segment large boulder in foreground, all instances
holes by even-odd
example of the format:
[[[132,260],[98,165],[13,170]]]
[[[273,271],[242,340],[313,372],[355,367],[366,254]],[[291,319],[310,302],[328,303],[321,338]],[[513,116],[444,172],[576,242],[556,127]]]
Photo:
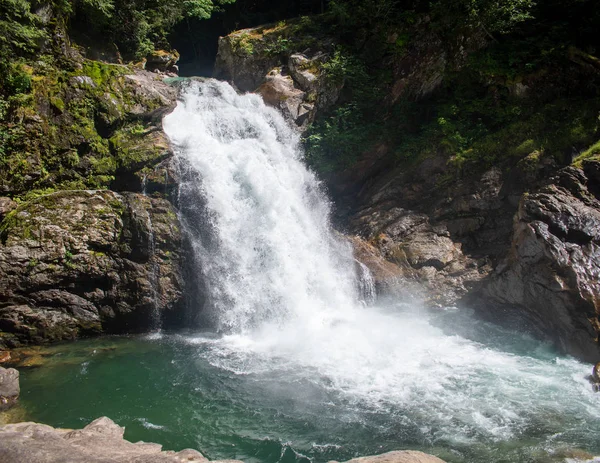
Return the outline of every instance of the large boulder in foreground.
[[[199,451],[187,449],[178,452],[170,451],[162,451],[162,447],[158,444],[141,442],[133,443],[123,439],[124,429],[105,416],[94,421],[80,430],[56,429],[50,426],[29,422],[0,426],[0,461],[7,462],[50,463],[60,462],[115,463],[172,463],[193,462],[204,463],[209,461]],[[396,451],[377,456],[352,459],[347,463],[445,463],[438,458],[420,452],[408,451]],[[221,460],[222,463],[242,463],[237,460]]]
[[[190,449],[183,450],[179,452],[163,451],[159,444],[141,442],[132,443],[123,439],[124,429],[108,418],[101,417],[80,430],[56,429],[46,425],[29,422],[0,426],[0,461],[13,462],[44,463],[65,462],[110,463],[149,462],[158,463],[209,462],[201,453]]]
[[[178,219],[173,207],[167,200],[147,197],[136,193],[119,194],[109,191],[64,191],[40,197],[22,204],[6,216],[0,225],[0,345],[15,346],[27,343],[38,343],[71,339],[90,334],[146,330],[158,323],[165,312],[176,310],[182,300],[183,282],[180,257],[181,235]]]
[[[444,461],[434,456],[418,451],[392,451],[380,455],[355,458],[344,463],[444,463]]]
[[[586,162],[581,170],[571,166],[563,169],[552,182],[535,193],[523,195],[516,215],[511,249],[507,258],[501,262],[479,291],[475,293],[471,299],[492,317],[500,321],[515,313],[531,320],[531,324],[541,336],[553,342],[561,351],[575,356],[585,361],[596,362],[600,359],[600,346],[598,342],[600,329],[600,162]]]

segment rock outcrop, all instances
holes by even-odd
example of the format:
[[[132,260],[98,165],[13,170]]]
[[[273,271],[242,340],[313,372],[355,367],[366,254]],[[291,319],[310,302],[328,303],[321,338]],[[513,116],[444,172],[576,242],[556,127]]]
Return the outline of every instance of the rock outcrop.
[[[214,74],[216,78],[228,80],[243,92],[255,91],[263,96],[265,103],[282,111],[283,115],[302,129],[315,119],[317,113],[328,110],[337,102],[344,84],[342,80],[336,80],[327,75],[324,66],[334,55],[335,45],[330,38],[325,37],[313,30],[307,30],[308,25],[292,20],[281,24],[241,30],[219,39],[219,47]]]
[[[472,294],[473,303],[479,302],[487,315],[500,322],[509,315],[517,313],[528,318],[537,333],[553,342],[563,352],[591,362],[596,362],[600,356],[600,284],[600,162],[592,161],[583,163],[583,170],[572,167],[565,168],[547,185],[535,192],[522,196],[515,219],[511,248],[506,259],[501,262],[479,290]]]
[[[168,311],[175,311],[181,302],[183,289],[181,254],[181,234],[176,213],[172,205],[165,199],[147,197],[137,193],[119,193],[99,191],[64,191],[46,195],[22,204],[5,218],[0,227],[0,345],[14,346],[29,342],[38,343],[68,339],[104,332],[138,331],[151,328]]]
[[[418,451],[392,451],[380,455],[355,458],[344,463],[444,463],[444,461],[434,456]]]
[[[132,443],[123,439],[124,429],[108,418],[101,417],[80,430],[56,429],[46,425],[29,422],[0,426],[0,461],[9,462],[47,463],[54,462],[125,463],[170,463],[193,462],[203,463],[209,461],[200,452],[190,449],[179,451],[162,451],[162,445],[142,442]],[[228,460],[227,463],[234,463],[236,460]]]
[[[59,46],[47,51],[61,57],[50,61],[34,61],[21,69],[31,81],[26,105],[15,109],[5,129],[12,135],[4,140],[0,182],[0,347],[49,342],[102,333],[143,331],[159,325],[162,318],[174,316],[181,304],[183,288],[180,227],[173,204],[177,175],[167,137],[162,130],[162,117],[176,105],[177,89],[163,81],[164,76],[128,65],[114,64],[86,59],[59,26],[52,35]],[[156,52],[150,67],[160,70],[162,65],[173,66],[178,55]]]
[[[359,206],[349,213],[349,229],[361,236],[373,246],[382,257],[399,268],[403,279],[418,293],[423,295],[425,304],[436,306],[454,305],[468,292],[471,287],[490,273],[496,260],[506,251],[509,245],[512,219],[522,187],[509,181],[512,173],[503,173],[498,169],[492,169],[479,175],[448,185],[440,184],[446,171],[445,161],[432,158],[408,169],[394,169],[385,175],[378,175],[375,181],[358,193]],[[340,202],[351,208],[348,197],[340,196]]]
[[[7,369],[0,367],[0,411],[5,410],[15,404],[18,399],[20,393],[19,376],[19,372],[15,369],[11,368]]]
[[[46,425],[28,422],[0,426],[0,461],[5,462],[50,463],[56,462],[67,463],[73,462],[100,463],[177,463],[190,462],[205,463],[210,461],[196,450],[186,449],[178,452],[162,450],[162,445],[142,442],[132,443],[123,438],[124,429],[105,416],[92,422],[81,430],[57,429]],[[444,463],[440,459],[421,452],[411,451],[395,451],[376,456],[353,459],[346,463]],[[221,463],[242,463],[237,460],[216,460]]]

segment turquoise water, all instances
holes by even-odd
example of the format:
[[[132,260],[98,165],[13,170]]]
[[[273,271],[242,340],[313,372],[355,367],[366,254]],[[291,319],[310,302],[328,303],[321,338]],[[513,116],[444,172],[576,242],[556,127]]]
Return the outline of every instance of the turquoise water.
[[[240,349],[240,342],[206,333],[173,334],[145,337],[111,337],[77,342],[52,348],[43,367],[22,369],[22,402],[29,419],[61,427],[81,427],[104,414],[126,428],[126,439],[159,442],[167,449],[197,448],[211,458],[234,458],[257,463],[325,462],[398,449],[420,449],[452,462],[528,462],[561,461],[565,450],[577,448],[600,455],[600,395],[594,394],[585,378],[590,367],[568,358],[557,357],[546,345],[473,319],[458,310],[426,315],[398,310],[390,315],[424,341],[410,352],[410,360],[378,377],[378,372],[367,373],[357,356],[355,375],[362,375],[350,381],[334,368],[325,369],[318,361],[313,368],[285,354],[267,357],[251,349]],[[398,332],[398,343],[404,352],[411,347],[402,346],[404,335]],[[422,379],[434,375],[432,384]],[[389,352],[380,352],[384,363]],[[442,387],[435,390],[437,380]]]

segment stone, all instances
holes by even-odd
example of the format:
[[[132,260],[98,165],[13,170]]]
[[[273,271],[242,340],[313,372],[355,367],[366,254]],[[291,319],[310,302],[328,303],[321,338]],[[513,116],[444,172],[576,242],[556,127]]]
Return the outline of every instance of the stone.
[[[20,394],[19,377],[19,372],[15,369],[7,369],[0,367],[0,410],[4,410],[13,406],[16,402]]]
[[[353,246],[354,254],[354,258],[368,268],[375,283],[376,291],[378,297],[393,296],[399,296],[406,293],[407,285],[410,285],[409,281],[415,277],[414,273],[387,260],[382,256],[379,249],[363,239],[357,236],[349,236],[347,238]]]
[[[592,373],[589,377],[589,380],[595,393],[600,391],[600,361],[593,366]]]
[[[185,462],[208,463],[208,459],[194,449],[185,449],[178,452],[162,450],[162,445],[142,442],[133,443],[123,439],[124,429],[105,416],[96,420],[79,430],[60,429],[45,425],[31,422],[25,422],[0,426],[0,461],[36,463],[73,462],[100,463],[181,463]],[[371,456],[352,459],[345,463],[444,463],[442,459],[417,451],[394,451],[375,456]],[[238,460],[218,460],[214,463],[243,463]]]
[[[308,118],[302,117],[306,112],[303,107],[305,94],[302,90],[295,88],[293,79],[288,75],[282,74],[282,68],[278,67],[270,71],[266,78],[266,81],[255,91],[262,96],[266,104],[275,108],[279,109],[286,118],[293,121],[298,125],[302,125]]]
[[[532,193],[523,195],[515,218],[513,236],[510,250],[507,256],[494,271],[470,297],[472,305],[482,305],[481,312],[487,317],[500,322],[516,315],[529,321],[529,327],[536,335],[553,343],[561,352],[572,355],[584,361],[597,362],[600,357],[600,287],[598,283],[600,276],[600,201],[597,195],[596,182],[580,169],[568,167],[559,172],[547,185]],[[594,168],[588,164],[588,172]]]
[[[146,70],[150,71],[171,72],[176,68],[176,64],[179,60],[179,53],[175,51],[155,50],[146,57],[146,62],[145,66]]]
[[[124,429],[105,416],[96,420],[79,430],[56,429],[46,425],[29,422],[25,422],[0,426],[0,461],[19,461],[32,463],[76,462],[97,463],[179,463],[188,462],[205,463],[209,460],[196,450],[186,449],[178,452],[162,450],[162,446],[158,444],[142,442],[133,443],[123,439]],[[219,463],[242,463],[236,460],[224,460]]]
[[[444,463],[444,461],[434,456],[418,451],[393,451],[375,456],[370,456],[355,458],[344,463]],[[328,462],[331,463],[338,463],[336,462]]]
[[[267,104],[281,110],[286,118],[294,122],[301,131],[306,129],[309,123],[313,121],[318,113],[330,109],[339,99],[344,83],[330,81],[321,71],[322,65],[332,57],[335,47],[331,40],[320,38],[319,44],[311,54],[301,42],[289,41],[280,55],[273,54],[271,49],[283,32],[278,25],[275,29],[262,27],[239,30],[219,39],[219,43],[214,75],[216,78],[229,81],[242,92],[259,92]]]
[[[311,68],[318,68],[320,63],[321,53],[311,59],[302,54],[291,54],[288,60],[288,67],[293,78],[299,85],[301,89],[307,92],[318,90],[318,78],[316,74],[310,71]]]
[[[109,191],[63,191],[40,197],[19,206],[1,223],[2,237],[0,244],[0,297],[3,303],[0,309],[0,345],[15,345],[65,340],[105,332],[147,331],[161,317],[177,310],[183,299],[183,285],[180,225],[174,208],[167,200],[130,193],[119,194]]]
[[[0,197],[0,223],[4,217],[18,206],[18,204],[10,198],[6,197]]]
[[[0,351],[0,363],[6,363],[10,361],[11,359],[11,353],[8,351]]]
[[[261,28],[253,28],[236,31],[224,37],[220,37],[218,43],[218,53],[216,58],[214,76],[216,78],[233,82],[238,89],[243,92],[254,91],[264,82],[267,74],[279,64],[279,58],[265,53],[250,53],[241,46],[241,43],[250,39],[260,40],[261,34]]]

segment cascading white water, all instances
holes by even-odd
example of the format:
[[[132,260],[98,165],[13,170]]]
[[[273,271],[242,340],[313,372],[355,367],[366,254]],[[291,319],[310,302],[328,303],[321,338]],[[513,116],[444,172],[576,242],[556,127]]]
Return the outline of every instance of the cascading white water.
[[[184,170],[181,191],[188,226],[196,231],[193,245],[209,305],[222,337],[188,337],[188,342],[203,345],[203,353],[213,365],[238,374],[265,375],[295,384],[301,380],[338,393],[344,409],[372,413],[384,410],[426,442],[433,443],[440,439],[457,443],[514,440],[542,423],[552,423],[553,430],[566,415],[592,422],[600,418],[600,409],[594,407],[594,396],[585,378],[587,367],[571,359],[557,359],[546,353],[514,354],[480,342],[473,323],[449,333],[432,323],[415,308],[397,307],[378,308],[361,304],[355,264],[348,246],[336,238],[329,225],[330,206],[314,175],[302,164],[298,138],[276,111],[265,106],[257,95],[238,95],[228,84],[212,80],[201,83],[190,83],[173,113],[163,122]],[[363,293],[373,291],[372,281],[363,276]],[[462,333],[473,327],[472,336]]]
[[[359,287],[361,298],[363,303],[367,305],[374,303],[376,299],[376,289],[375,282],[371,273],[367,266],[360,261],[356,261],[359,267]]]
[[[212,80],[201,84],[192,84],[176,110],[165,119],[165,129],[171,139],[184,166],[199,175],[191,175],[182,187],[188,191],[198,190],[198,198],[202,198],[204,213],[209,219],[204,225],[203,235],[195,241],[212,311],[216,311],[220,329],[237,332],[255,328],[262,322],[285,322],[292,318],[309,319],[316,323],[334,308],[350,306],[355,303],[356,293],[352,254],[349,247],[335,238],[329,227],[329,205],[314,175],[302,163],[298,147],[299,137],[275,110],[266,107],[258,95],[238,95],[228,84]]]

